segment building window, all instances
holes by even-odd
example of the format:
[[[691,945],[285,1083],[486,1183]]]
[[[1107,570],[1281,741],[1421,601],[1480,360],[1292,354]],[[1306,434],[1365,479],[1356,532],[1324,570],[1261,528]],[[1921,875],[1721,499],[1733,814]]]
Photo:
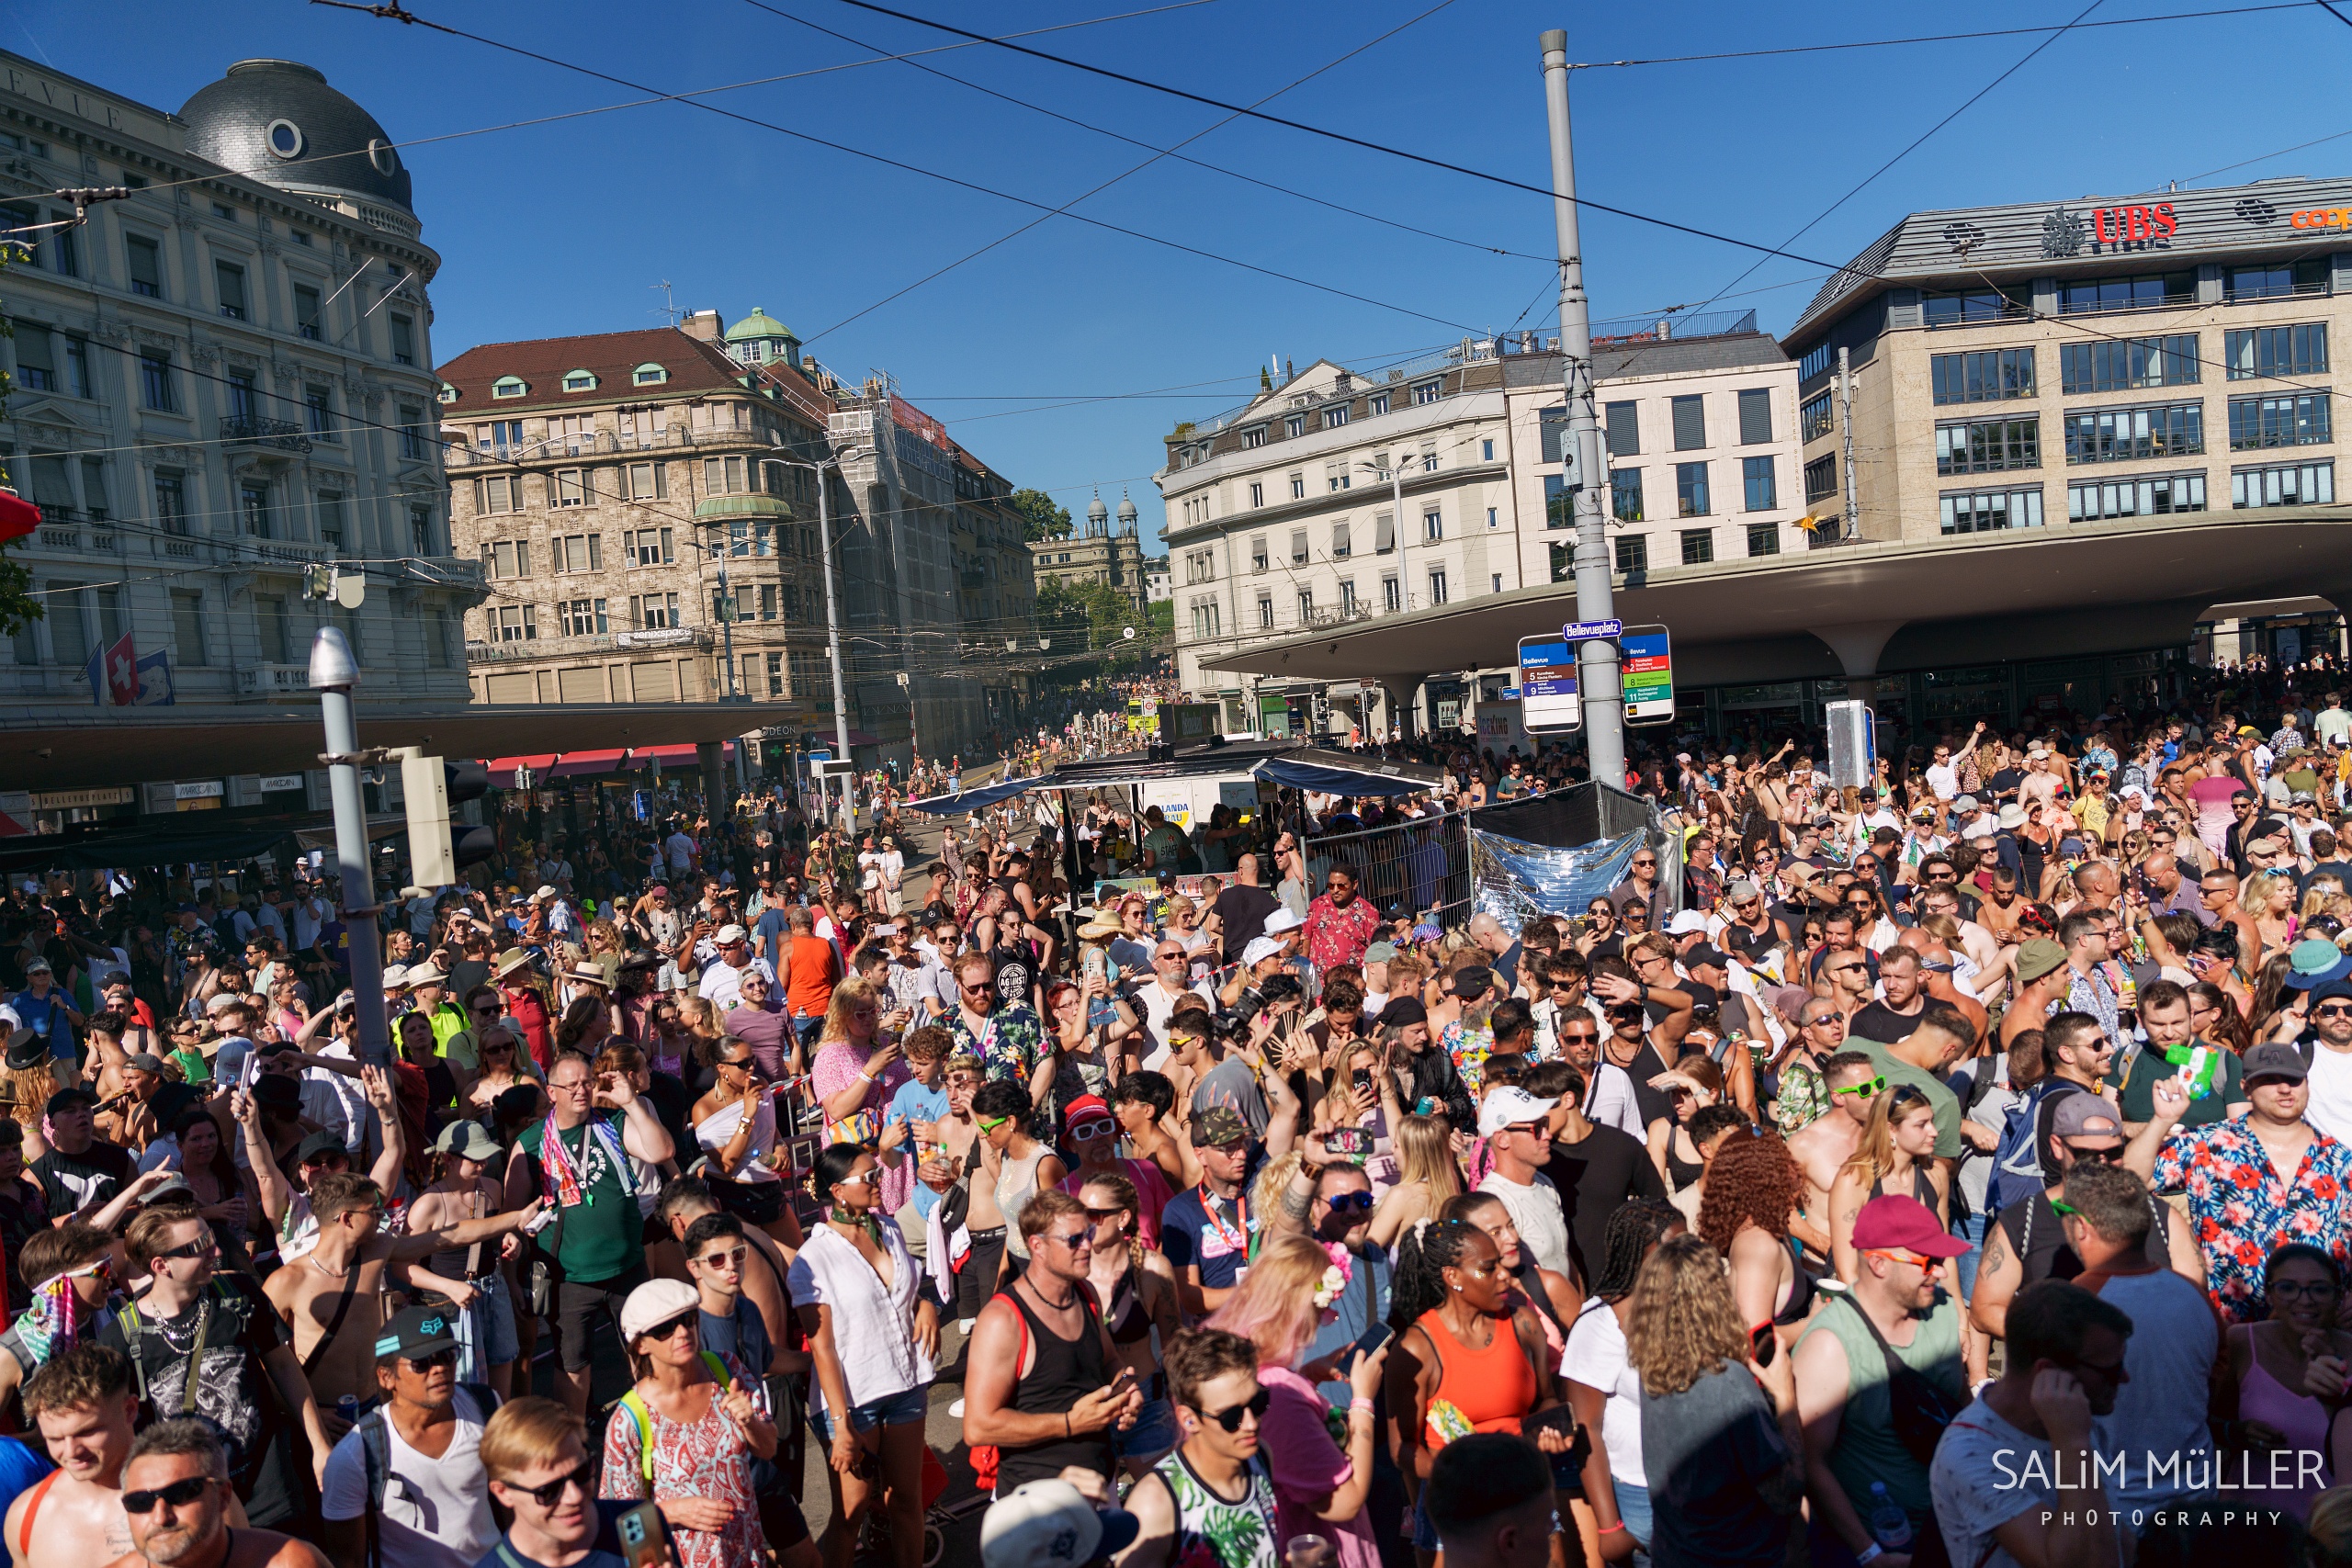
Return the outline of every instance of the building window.
[[[394,363],[404,366],[413,366],[416,362],[416,355],[414,325],[413,318],[402,314],[393,313],[389,316],[391,344],[391,354]]]
[[[329,441],[338,441],[332,414],[329,391],[325,387],[311,386],[305,389],[306,427],[311,435]]]
[[[713,495],[748,493],[750,490],[743,456],[705,458],[705,491]]]
[[[1432,607],[1442,605],[1448,602],[1448,589],[1447,573],[1443,568],[1430,569],[1428,577],[1430,603]]]
[[[1712,511],[1708,482],[1708,464],[1702,461],[1676,465],[1678,516],[1686,517],[1708,515]]]
[[[1490,463],[1495,460],[1495,442],[1491,439],[1481,439],[1480,444],[1480,462]]]
[[[1986,421],[1937,426],[1937,471],[1940,474],[1971,473],[2040,467],[2038,418],[2022,419]]]
[[[1396,575],[1385,575],[1382,580],[1382,600],[1384,613],[1396,613],[1401,609],[1402,598],[1400,580]]]
[[[1836,359],[1835,349],[1831,344],[1824,342],[1806,353],[1799,362],[1799,378],[1801,386],[1826,373]]]
[[[495,640],[502,643],[533,640],[537,639],[536,606],[528,604],[498,606],[490,612],[490,623]]]
[[[599,598],[583,598],[564,602],[559,610],[564,636],[584,636],[604,634],[609,630],[606,601]]]
[[[2074,412],[2064,414],[2066,460],[2071,464],[2127,460],[2198,454],[2203,452],[2201,403],[2188,403]],[[1980,471],[1956,468],[1949,471]]]
[[[1941,533],[1948,536],[2043,526],[2042,491],[2037,486],[2014,490],[1943,493],[1939,498]]]
[[[1421,468],[1424,473],[1434,473],[1439,471],[1439,461],[1437,453],[1433,446],[1425,446],[1421,455]]]
[[[639,386],[663,384],[669,379],[669,373],[660,364],[649,363],[637,367],[632,372],[632,383]]]
[[[170,595],[177,657],[180,664],[193,668],[202,668],[209,663],[202,594],[196,591],[172,590]]]
[[[1269,570],[1268,536],[1254,536],[1251,540],[1251,569],[1253,572],[1261,574]]]
[[[2320,294],[2329,292],[2330,259],[2320,255],[2280,265],[2232,268],[2225,273],[2225,297],[2232,301]]]
[[[1244,429],[1241,433],[1241,440],[1244,449],[1253,449],[1261,447],[1265,444],[1267,436],[1267,429],[1263,424]]]
[[[1432,403],[1440,400],[1442,395],[1442,379],[1436,379],[1415,384],[1410,389],[1412,402],[1417,406]]]
[[[1693,394],[1675,397],[1670,400],[1671,426],[1675,450],[1703,449],[1708,444],[1706,436],[1703,395]]]
[[[424,411],[421,408],[410,405],[401,405],[398,410],[400,424],[400,455],[403,461],[423,461],[427,459],[428,452]]]
[[[147,410],[169,412],[177,412],[171,356],[167,350],[146,349],[140,354],[140,367],[142,403]]]
[[[1647,568],[1647,539],[1645,536],[1622,536],[1613,542],[1614,570],[1618,574],[1630,574],[1645,571]]]
[[[1539,453],[1541,461],[1547,464],[1564,463],[1566,444],[1566,411],[1564,407],[1538,410]]]
[[[185,474],[183,470],[173,468],[157,468],[153,479],[154,510],[157,525],[164,534],[185,537],[188,533]]]
[[[2230,380],[2324,373],[2328,370],[2325,324],[2307,323],[2280,327],[2227,331],[2225,334],[2226,378]]]
[[[1628,400],[1606,403],[1603,410],[1607,452],[1611,457],[1636,455],[1640,452],[1636,403]]]
[[[1293,438],[1304,437],[1306,427],[1306,417],[1303,414],[1295,414],[1287,417],[1285,421],[1286,434]]]
[[[1750,511],[1772,510],[1778,506],[1775,459],[1770,455],[1742,458],[1745,509]]]
[[[417,557],[433,557],[439,553],[436,548],[437,537],[433,507],[424,505],[412,505],[410,512],[413,550]]]
[[[134,234],[126,236],[127,270],[131,292],[136,295],[161,299],[163,292],[160,246],[155,240]]]
[[[1396,548],[1396,530],[1393,513],[1382,512],[1374,514],[1374,547],[1376,555],[1391,553]]]
[[[2206,480],[2202,471],[2181,474],[2108,480],[2078,481],[2068,485],[2068,513],[2070,520],[2078,521],[2200,511],[2206,510]]]
[[[505,377],[494,381],[491,389],[493,399],[503,400],[522,398],[528,393],[528,384],[518,378]]]
[[[1838,458],[1834,453],[1804,464],[1804,472],[1805,501],[1808,506],[1835,495],[1838,491]]]
[[[1357,609],[1356,583],[1351,580],[1342,580],[1339,585],[1340,612],[1343,617],[1353,617]]]
[[[478,515],[500,515],[519,511],[522,505],[521,480],[515,475],[475,479],[475,509]]]
[[[1368,415],[1373,416],[1385,415],[1390,412],[1390,393],[1383,391],[1372,395],[1367,399]]]
[[[1343,426],[1349,422],[1350,407],[1346,402],[1324,410],[1322,414],[1323,427],[1327,429],[1334,429]]]
[[[600,572],[605,569],[602,558],[602,535],[555,536],[549,541],[552,568],[557,574]]]
[[[1931,355],[1932,400],[1939,405],[2035,397],[2034,350],[2024,348]],[[1832,423],[1831,398],[1826,393],[1805,408],[1807,437],[1827,433]],[[1815,429],[1816,405],[1819,429]]]
[[[1306,491],[1303,474],[1294,473],[1289,477],[1290,493],[1291,499],[1297,500],[1305,498]]]
[[[1444,536],[1442,512],[1432,510],[1424,513],[1424,542],[1433,543],[1442,541]]]
[[[1632,524],[1645,521],[1642,469],[1611,469],[1609,478],[1612,497],[1613,514],[1620,523]]]
[[[2187,333],[2095,343],[2062,344],[2062,390],[2068,395],[2162,386],[2194,385],[2199,380],[2199,354],[2198,334]]]
[[[632,595],[629,600],[631,629],[663,629],[678,627],[684,624],[680,616],[679,595],[675,592]]]
[[[1313,593],[1311,588],[1300,588],[1296,594],[1296,604],[1298,624],[1303,626],[1313,624]]]
[[[1768,444],[1772,440],[1770,401],[1771,394],[1768,389],[1750,389],[1738,391],[1736,407],[1742,445]]]
[[[1333,524],[1331,555],[1334,559],[1347,559],[1351,555],[1350,526],[1345,520]]]
[[[1336,464],[1327,468],[1327,488],[1331,492],[1345,491],[1351,488],[1351,476],[1343,465]]]
[[[1931,328],[1990,321],[2027,314],[2027,306],[2003,290],[1986,288],[1975,289],[1925,294],[1922,299],[1923,320]],[[1834,350],[1827,351],[1824,366],[1835,359]],[[1801,366],[1801,379],[1810,378],[1805,369]],[[1813,356],[1808,355],[1805,364],[1810,366]],[[1828,350],[1826,344],[1816,354]]]
[[[652,566],[671,564],[674,561],[673,530],[668,528],[652,529],[649,528],[624,534],[624,552],[638,566]]]
[[[243,267],[222,262],[216,262],[215,268],[219,313],[225,318],[242,321],[249,318]]]
[[[1251,482],[1249,487],[1250,505],[1252,509],[1263,506],[1263,487],[1261,482]]]
[[[1682,565],[1708,564],[1713,559],[1712,529],[1681,530],[1679,536]]]
[[[635,500],[666,499],[666,465],[658,463],[635,463],[626,467],[629,498]]]
[[[2230,444],[2232,451],[2320,444],[2333,440],[2329,393],[2316,392],[2253,399],[2232,399],[2228,404]]]
[[[578,507],[585,504],[585,491],[582,469],[557,469],[548,478],[549,499],[555,507],[561,508]]]
[[[345,499],[340,491],[321,491],[317,497],[320,536],[322,542],[341,547],[346,541],[346,524]]]
[[[2333,461],[2276,465],[2232,469],[2232,502],[2233,509],[2333,504]]]
[[[1781,553],[1779,524],[1774,523],[1750,524],[1747,528],[1747,550],[1749,557],[1775,556]]]
[[[526,578],[531,575],[531,547],[528,541],[502,541],[483,544],[482,558],[489,575],[493,581]]]
[[[242,531],[246,536],[267,539],[275,536],[270,490],[266,483],[245,482],[239,486],[239,510]]]
[[[1272,630],[1274,626],[1274,615],[1272,595],[1261,593],[1257,598],[1258,623],[1261,630]]]
[[[2165,274],[2089,279],[2062,283],[2058,291],[2061,314],[2143,310],[2194,302],[2196,276],[2194,271]]]
[[[1490,531],[1499,527],[1498,508],[1490,506],[1487,510],[1487,526]]]
[[[257,402],[257,385],[251,372],[232,369],[223,379],[228,416],[233,420],[250,422],[255,417]]]
[[[1302,528],[1292,530],[1290,545],[1290,558],[1293,565],[1306,565],[1310,558],[1307,530]]]
[[[1825,392],[1802,403],[1800,410],[1800,437],[1802,442],[1808,443],[1831,434],[1835,427],[1835,412],[1833,394]]]

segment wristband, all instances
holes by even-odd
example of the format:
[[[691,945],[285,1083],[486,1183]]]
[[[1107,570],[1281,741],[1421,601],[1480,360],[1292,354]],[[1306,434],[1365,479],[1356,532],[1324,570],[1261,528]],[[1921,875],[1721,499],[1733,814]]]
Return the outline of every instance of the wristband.
[[[1603,1535],[1626,1529],[1626,1526],[1621,1521],[1599,1529],[1597,1534]]]
[[[1359,1395],[1351,1399],[1349,1408],[1351,1414],[1360,1411],[1370,1413],[1374,1412],[1375,1406],[1372,1400]]]
[[[1854,1556],[1854,1561],[1858,1566],[1870,1563],[1883,1554],[1884,1549],[1881,1543],[1873,1541],[1869,1548]]]

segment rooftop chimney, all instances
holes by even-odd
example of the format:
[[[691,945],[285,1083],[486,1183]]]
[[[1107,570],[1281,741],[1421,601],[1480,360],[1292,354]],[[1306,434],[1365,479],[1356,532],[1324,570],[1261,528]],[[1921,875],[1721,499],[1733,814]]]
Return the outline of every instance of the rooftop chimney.
[[[720,316],[716,310],[689,311],[680,322],[680,330],[688,335],[704,341],[716,343],[720,340],[723,331]]]

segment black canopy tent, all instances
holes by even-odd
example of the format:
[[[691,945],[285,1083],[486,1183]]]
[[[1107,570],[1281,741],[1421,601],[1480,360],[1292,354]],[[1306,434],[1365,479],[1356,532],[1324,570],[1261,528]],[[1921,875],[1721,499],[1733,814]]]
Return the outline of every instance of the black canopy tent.
[[[0,873],[61,870],[139,869],[213,862],[238,862],[265,856],[290,844],[296,851],[333,846],[333,818],[323,811],[229,818],[216,812],[160,818],[140,818],[80,825],[62,835],[43,835],[0,840]],[[381,816],[369,819],[368,837],[374,842],[406,831],[403,817]]]

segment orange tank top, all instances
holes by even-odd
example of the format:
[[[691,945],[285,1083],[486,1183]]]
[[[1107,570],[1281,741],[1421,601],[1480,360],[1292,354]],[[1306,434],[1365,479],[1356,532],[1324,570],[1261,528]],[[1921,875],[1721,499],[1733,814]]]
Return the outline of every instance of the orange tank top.
[[[1449,1401],[1477,1431],[1519,1433],[1523,1416],[1536,1405],[1538,1395],[1534,1370],[1510,1318],[1497,1318],[1491,1343],[1480,1349],[1464,1345],[1451,1331],[1434,1308],[1417,1320],[1436,1348],[1440,1361],[1439,1382],[1431,1399]]]

